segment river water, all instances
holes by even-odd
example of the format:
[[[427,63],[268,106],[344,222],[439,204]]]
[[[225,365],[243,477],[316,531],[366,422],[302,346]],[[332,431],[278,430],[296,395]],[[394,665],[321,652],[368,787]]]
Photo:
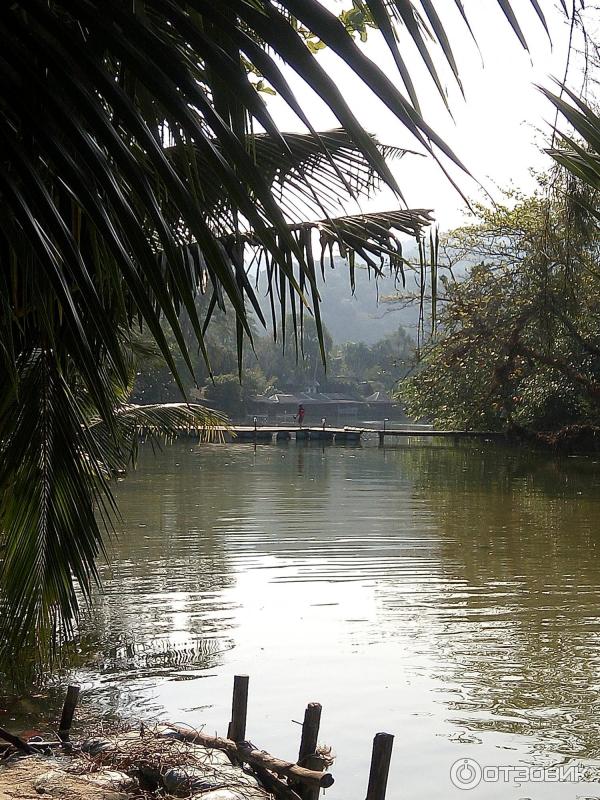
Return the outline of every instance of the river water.
[[[396,734],[388,799],[429,800],[434,797],[569,799],[600,797],[600,528],[600,468],[593,458],[556,458],[490,443],[463,444],[420,439],[381,449],[371,442],[359,447],[305,445],[199,445],[183,440],[155,455],[144,449],[138,468],[116,488],[124,520],[117,539],[110,543],[110,564],[102,567],[104,588],[84,629],[77,664],[48,697],[14,700],[7,715],[30,722],[56,704],[68,678],[84,686],[80,715],[173,720],[225,734],[229,717],[232,679],[237,672],[250,674],[248,737],[257,745],[283,758],[296,759],[304,706],[313,699],[324,704],[321,737],[337,754],[331,800],[364,799],[373,734],[381,730]],[[454,787],[449,776],[452,763],[472,758],[483,770],[481,783],[469,792]],[[456,779],[466,781],[472,773],[463,769]],[[523,767],[536,767],[526,779]]]

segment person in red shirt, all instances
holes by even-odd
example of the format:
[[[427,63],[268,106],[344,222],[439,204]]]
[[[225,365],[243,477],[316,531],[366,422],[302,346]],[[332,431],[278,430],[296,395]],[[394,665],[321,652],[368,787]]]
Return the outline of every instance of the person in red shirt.
[[[301,403],[298,408],[297,416],[296,414],[294,418],[294,419],[298,419],[299,425],[301,427],[302,427],[305,414],[305,410],[303,405]]]

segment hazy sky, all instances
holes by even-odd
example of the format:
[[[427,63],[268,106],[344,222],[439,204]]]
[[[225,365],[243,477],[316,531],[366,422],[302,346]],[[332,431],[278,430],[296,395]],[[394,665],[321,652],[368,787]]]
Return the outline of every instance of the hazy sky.
[[[551,0],[541,3],[547,15],[552,37],[552,46],[528,1],[517,0],[513,4],[521,15],[522,25],[530,46],[530,54],[522,49],[495,0],[466,0],[465,4],[481,50],[480,54],[463,24],[452,0],[443,0],[435,5],[447,26],[457,59],[466,97],[464,101],[441,57],[439,63],[448,88],[454,122],[449,116],[421,61],[410,46],[403,53],[417,79],[416,85],[425,118],[434,129],[443,136],[475,176],[493,193],[495,184],[506,186],[511,184],[527,190],[534,186],[529,169],[542,169],[550,162],[539,150],[548,140],[553,113],[552,107],[534,87],[535,82],[552,87],[551,76],[560,77],[564,73],[569,32],[564,16]],[[464,218],[464,203],[432,160],[408,155],[393,168],[410,207],[433,208],[442,229],[454,226]],[[384,143],[418,149],[418,145],[393,116],[330,51],[321,51],[319,58],[352,103],[352,108],[364,125]],[[335,127],[338,123],[306,86],[295,79],[297,95],[320,130]],[[391,76],[398,76],[393,60],[379,34],[374,31],[365,47],[367,53]],[[269,104],[284,130],[301,129],[279,98],[271,98]],[[397,204],[388,192],[364,204],[365,210],[394,208]],[[478,187],[470,178],[452,170],[466,195],[482,197]],[[348,2],[329,0],[328,5],[335,9],[347,7]],[[571,85],[577,89],[577,68],[572,71]]]

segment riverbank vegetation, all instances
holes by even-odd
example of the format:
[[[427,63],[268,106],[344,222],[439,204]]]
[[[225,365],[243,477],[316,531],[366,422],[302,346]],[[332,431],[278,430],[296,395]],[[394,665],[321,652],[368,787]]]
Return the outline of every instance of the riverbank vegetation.
[[[320,342],[315,320],[309,316],[304,323],[301,341],[296,352],[294,339],[285,347],[268,333],[260,335],[255,321],[253,347],[243,353],[241,378],[237,369],[238,364],[234,321],[231,315],[215,313],[215,321],[205,337],[212,357],[213,375],[209,372],[200,354],[196,354],[194,366],[199,389],[190,384],[187,388],[191,396],[213,408],[225,411],[234,419],[242,419],[251,411],[256,396],[312,391],[340,393],[361,401],[375,392],[391,392],[401,380],[415,362],[415,342],[401,325],[395,331],[370,344],[360,341],[334,342],[325,324],[322,329]],[[132,398],[139,403],[175,402],[180,395],[176,382],[160,354],[149,347],[138,363]],[[192,351],[194,334],[187,325],[182,325],[186,342]],[[179,360],[175,343],[171,343],[174,359]],[[293,330],[293,320],[290,315],[287,320],[288,329]],[[184,365],[179,363],[181,374],[185,375]]]
[[[420,369],[403,386],[401,392],[409,413],[417,417],[425,416],[449,427],[540,432],[556,432],[568,426],[598,427],[600,421],[600,275],[598,271],[600,244],[596,215],[597,194],[560,170],[540,180],[539,192],[532,196],[508,195],[505,204],[490,208],[479,206],[473,223],[450,233],[444,240],[439,268],[445,267],[440,283],[438,326],[425,348]]]

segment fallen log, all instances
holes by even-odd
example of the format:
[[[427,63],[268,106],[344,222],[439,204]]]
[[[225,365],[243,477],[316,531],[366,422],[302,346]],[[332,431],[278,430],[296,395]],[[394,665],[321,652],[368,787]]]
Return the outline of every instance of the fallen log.
[[[277,758],[264,751],[254,748],[250,743],[244,742],[237,743],[231,740],[176,726],[169,726],[169,730],[175,731],[182,740],[201,745],[208,748],[221,750],[240,761],[243,761],[253,766],[261,767],[280,776],[291,778],[295,781],[314,787],[328,788],[334,784],[334,778],[330,773],[316,771],[302,767],[297,764]]]
[[[14,747],[27,754],[33,754],[37,751],[21,738],[9,732],[2,728],[0,728],[0,738],[14,746]]]

